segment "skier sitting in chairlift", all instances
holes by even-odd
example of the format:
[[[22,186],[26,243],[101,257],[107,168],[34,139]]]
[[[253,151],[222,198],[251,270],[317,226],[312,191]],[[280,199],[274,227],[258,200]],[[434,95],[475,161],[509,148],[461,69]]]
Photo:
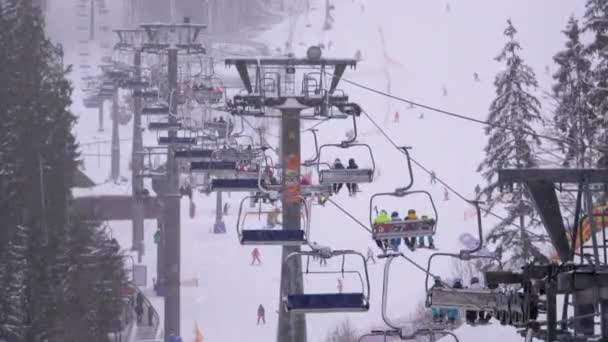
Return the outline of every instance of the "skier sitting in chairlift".
[[[399,238],[392,238],[394,239],[390,239],[390,244],[392,249],[396,252],[398,252],[401,241],[401,239]],[[391,223],[399,222],[403,221],[402,220],[399,216],[398,212],[395,211],[391,213]]]
[[[414,251],[416,247],[416,238],[414,237],[404,237],[403,239],[405,244],[410,250]],[[406,222],[408,220],[418,220],[418,218],[415,210],[410,208],[407,212],[407,216],[405,218]]]
[[[389,223],[391,220],[386,210],[381,210],[377,215],[373,223],[376,224],[380,224]],[[384,251],[388,248],[388,240],[375,240],[377,246]]]
[[[335,160],[332,168],[336,170],[344,170],[345,168],[340,159],[338,158],[335,159]],[[333,191],[334,193],[338,194],[343,185],[342,183],[336,183],[332,185]]]
[[[349,196],[355,196],[355,195],[358,190],[358,185],[355,183],[347,183],[346,185],[349,192]],[[348,162],[348,164],[347,169],[351,169],[353,170],[358,169],[358,166],[355,161],[354,158],[350,158]]]
[[[433,236],[431,233],[425,236],[421,236],[419,238],[419,243],[418,247],[420,248],[424,248],[425,246],[425,237],[428,239],[429,244],[428,248],[431,249],[435,249],[434,240]],[[422,215],[420,220],[427,221],[429,220],[428,216],[424,215]]]

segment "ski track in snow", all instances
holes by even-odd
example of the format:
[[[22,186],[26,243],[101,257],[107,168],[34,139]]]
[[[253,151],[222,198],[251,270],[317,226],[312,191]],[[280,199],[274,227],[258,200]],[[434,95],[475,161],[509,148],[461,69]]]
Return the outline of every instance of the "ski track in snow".
[[[542,89],[550,89],[550,76],[544,74],[544,65],[551,65],[551,56],[564,45],[561,31],[571,13],[580,14],[583,6],[576,1],[557,6],[550,0],[530,2],[521,0],[500,3],[477,0],[460,1],[452,4],[451,13],[445,13],[445,2],[405,2],[401,0],[333,0],[335,22],[331,31],[322,31],[325,0],[313,0],[310,15],[297,20],[293,38],[296,55],[303,55],[308,45],[333,42],[326,56],[352,56],[360,48],[364,58],[355,70],[347,70],[343,77],[382,90],[386,89],[386,69],[390,75],[393,94],[483,119],[494,94],[493,77],[502,66],[493,60],[504,44],[502,33],[508,17],[512,18],[518,30],[524,58],[536,70]],[[275,341],[279,304],[279,277],[281,248],[260,246],[262,265],[250,266],[252,247],[241,246],[237,243],[235,214],[241,197],[234,194],[228,199],[232,214],[225,219],[228,231],[225,235],[210,234],[214,219],[215,197],[196,193],[197,216],[190,220],[187,200],[182,200],[182,279],[198,278],[199,286],[182,288],[182,336],[189,341],[194,335],[194,321],[198,322],[206,341]],[[472,196],[474,185],[481,181],[475,170],[486,142],[481,126],[415,108],[362,90],[342,82],[341,87],[383,126],[399,144],[413,146],[412,156],[466,196]],[[368,223],[369,197],[373,192],[390,191],[406,182],[405,161],[362,115],[358,131],[367,133],[358,139],[373,146],[377,167],[381,173],[374,184],[363,185],[356,199],[349,198],[344,190],[334,199],[363,222]],[[442,251],[456,251],[461,248],[457,239],[464,231],[476,235],[475,219],[462,219],[469,206],[452,194],[450,201],[443,201],[443,186],[429,184],[429,176],[414,166],[415,189],[431,191],[440,215],[436,244]],[[365,254],[368,247],[374,247],[370,235],[328,203],[325,208],[314,206],[310,240],[339,249],[355,249]],[[307,316],[309,342],[323,341],[326,334],[344,319],[349,319],[361,333],[384,326],[380,315],[383,263],[369,266],[372,284],[371,309],[366,313],[342,314],[313,314]],[[396,318],[407,318],[424,299],[424,274],[402,260],[394,262],[391,279],[389,314]],[[97,111],[83,108],[79,69],[72,76],[76,88],[72,110],[80,117],[74,131],[81,143],[111,139],[111,125],[107,103],[105,132],[97,133]],[[512,328],[503,328],[498,332],[494,326],[477,328],[463,327],[457,331],[461,341],[474,341],[480,336],[500,336],[500,342],[521,341]],[[109,158],[85,156],[86,173],[98,183],[105,183],[109,174]],[[143,260],[148,266],[148,284],[156,272],[156,252],[152,237],[156,228],[156,221],[145,221],[146,253]],[[352,123],[335,121],[320,125],[320,143],[335,143],[342,139]],[[259,38],[273,49],[284,46],[289,31],[287,20]],[[417,208],[420,215],[428,205],[420,197],[399,202],[385,202],[387,211],[398,210],[402,217],[408,208]],[[113,234],[126,250],[131,246],[131,222],[111,222]],[[338,275],[304,280],[306,290],[336,290]],[[48,29],[54,37],[65,40],[70,37],[65,29],[73,19],[67,18],[60,23],[51,22]],[[122,176],[129,178],[130,140],[121,143]],[[130,194],[130,184],[126,182],[118,185],[106,184],[94,191]],[[451,275],[451,260],[439,259],[432,272],[447,277]],[[339,154],[343,161],[354,156],[362,168],[367,163],[365,153],[350,151]],[[75,43],[66,45],[66,63],[79,64]],[[256,310],[259,303],[266,307],[267,325],[256,326]],[[405,252],[424,267],[430,251]],[[313,155],[311,135],[303,134],[303,157]],[[384,32],[388,57],[400,64],[387,66],[378,28]],[[119,127],[121,139],[131,139],[131,125]],[[398,124],[385,122],[392,117],[392,111],[399,111],[401,120]],[[71,10],[67,2],[50,9],[55,12]],[[356,288],[356,280],[345,279],[345,291]],[[147,133],[144,142],[151,144],[157,137]],[[151,298],[157,305],[162,316],[162,299]],[[96,147],[83,148],[82,153],[97,153]],[[479,73],[482,82],[473,82],[473,72]],[[110,144],[101,146],[101,153],[109,153]],[[484,222],[486,229],[494,222],[487,217]],[[99,49],[92,48],[92,56],[101,55]],[[338,155],[328,152],[327,161]],[[441,94],[444,84],[449,96]],[[423,111],[426,119],[417,119]]]

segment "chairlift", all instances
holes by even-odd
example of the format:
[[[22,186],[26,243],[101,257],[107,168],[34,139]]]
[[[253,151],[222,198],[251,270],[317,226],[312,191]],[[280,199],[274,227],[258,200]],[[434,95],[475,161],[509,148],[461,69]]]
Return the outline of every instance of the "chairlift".
[[[277,212],[273,211],[261,212],[261,204],[259,211],[248,211],[244,209],[247,205],[247,202],[252,200],[255,202],[268,195],[257,195],[253,196],[248,196],[242,199],[240,203],[237,224],[237,232],[241,245],[264,245],[299,246],[307,243],[310,227],[310,220],[308,216],[308,210],[306,202],[303,198],[299,198],[302,209],[301,221],[299,227],[283,227],[276,229],[272,227],[268,227],[261,229],[257,228],[253,229],[247,226],[247,216],[257,215],[259,218],[262,214],[271,215],[279,215],[280,211]],[[258,186],[257,179],[254,186]]]
[[[211,187],[212,191],[231,192],[250,192],[259,191],[259,185],[258,178],[219,178],[211,180]]]
[[[498,270],[502,270],[502,263],[496,256],[480,255],[474,254],[481,250],[483,243],[481,216],[481,210],[478,202],[470,202],[476,206],[478,217],[478,233],[480,238],[478,246],[471,250],[461,250],[458,254],[448,253],[434,253],[429,257],[426,271],[425,286],[427,297],[426,305],[430,307],[461,308],[475,310],[484,310],[496,308],[497,302],[496,297],[498,292],[490,289],[474,289],[468,288],[456,289],[446,286],[442,282],[441,286],[435,286],[429,287],[429,276],[431,273],[431,265],[434,258],[444,256],[466,261],[483,259],[497,262]]]
[[[191,162],[191,171],[209,172],[211,173],[215,171],[229,171],[235,173],[237,169],[237,163],[230,161],[222,161],[213,160],[209,161],[201,161]]]
[[[397,238],[402,238],[423,237],[435,234],[438,220],[438,214],[434,202],[430,193],[426,191],[419,190],[415,191],[399,191],[387,193],[380,193],[372,195],[370,199],[370,209],[369,214],[370,224],[372,228],[372,238],[375,240],[387,240]],[[423,214],[417,219],[404,219],[403,221],[380,223],[375,223],[373,219],[373,211],[376,206],[373,200],[379,197],[403,197],[420,194],[428,197],[433,210],[433,217],[427,217]]]
[[[179,122],[150,122],[148,125],[148,130],[153,131],[176,131],[182,129],[182,124]]]
[[[317,169],[319,177],[319,183],[323,185],[339,183],[372,183],[375,171],[375,163],[373,153],[371,148],[368,144],[354,143],[342,143],[340,144],[325,144],[320,146],[318,154],[319,160],[317,163]],[[329,148],[327,147],[335,147],[343,149],[362,147],[369,151],[372,168],[346,169],[321,168],[322,163],[320,162],[323,149]]]
[[[158,137],[158,144],[161,145],[192,145],[196,144],[196,138],[190,137],[184,137],[174,136],[176,137],[168,136],[160,136],[162,137]]]
[[[287,312],[300,313],[325,313],[348,312],[364,312],[369,310],[370,288],[370,284],[367,263],[363,254],[350,250],[342,250],[332,251],[328,249],[326,250],[316,250],[290,253],[285,259],[283,263],[288,264],[292,258],[297,258],[306,257],[306,269],[302,274],[336,274],[340,275],[349,274],[354,274],[359,277],[361,284],[361,291],[350,293],[284,293],[282,299],[284,307]],[[342,257],[341,269],[333,271],[309,271],[311,257],[318,257],[326,259],[337,257]],[[360,257],[363,267],[363,275],[358,270],[345,270],[345,260],[347,256]]]
[[[158,103],[153,105],[147,106],[142,108],[141,113],[141,115],[151,115],[157,116],[155,115],[169,116],[170,114],[170,110],[168,106],[164,104],[162,104]]]
[[[372,229],[372,238],[375,240],[388,240],[396,238],[401,238],[422,237],[435,234],[438,221],[438,213],[431,194],[426,191],[409,191],[414,183],[411,161],[407,147],[400,148],[406,158],[409,176],[409,182],[405,187],[399,188],[392,192],[378,193],[371,196],[370,201],[369,218]],[[408,196],[421,194],[428,198],[433,210],[433,217],[428,217],[422,214],[419,219],[412,219],[395,222],[375,223],[373,219],[374,210],[377,206],[374,200],[381,197],[391,197],[402,198]]]
[[[223,87],[221,83],[218,78],[211,78],[211,84],[207,85],[203,83],[195,84],[192,88],[196,102],[199,104],[216,104],[220,102],[223,98],[224,94]]]
[[[179,150],[175,151],[174,156],[177,159],[184,159],[188,160],[201,159],[207,159],[211,158],[214,151],[209,149],[188,149],[184,150]]]

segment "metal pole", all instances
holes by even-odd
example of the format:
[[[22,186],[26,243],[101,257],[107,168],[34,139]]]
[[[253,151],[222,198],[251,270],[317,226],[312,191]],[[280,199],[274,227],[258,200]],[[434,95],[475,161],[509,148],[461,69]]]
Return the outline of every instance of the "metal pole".
[[[300,186],[300,165],[301,161],[300,150],[300,122],[299,115],[302,108],[295,104],[290,108],[282,108],[281,137],[281,165],[283,165],[282,183],[282,215],[283,229],[301,229],[301,203],[299,198]],[[281,306],[279,313],[277,342],[306,342],[307,338],[305,314],[288,313]],[[302,264],[300,258],[291,258],[288,264],[282,263],[281,270],[281,280],[280,284],[281,294],[290,293],[303,293]],[[282,247],[282,262],[290,253],[299,251],[300,247]],[[288,99],[287,104],[292,101],[296,102],[292,99]]]
[[[557,314],[556,291],[556,285],[555,280],[550,279],[547,283],[546,287],[547,307],[547,327],[548,341],[554,341],[557,336]]]
[[[92,0],[90,2],[90,25],[89,40],[91,40],[91,41],[95,39],[95,10],[94,6],[95,2],[96,1]]]
[[[120,151],[119,130],[118,111],[119,93],[118,88],[115,91],[112,103],[111,115],[112,123],[112,135],[111,158],[111,179],[115,182],[119,181],[120,175]]]
[[[180,242],[181,238],[180,227],[180,198],[178,197],[179,181],[179,177],[177,165],[174,155],[174,146],[170,145],[168,149],[167,160],[167,184],[163,210],[165,234],[164,233],[165,245],[164,255],[165,259],[166,286],[165,309],[165,333],[173,332],[177,335],[180,335]],[[171,113],[177,113],[177,102],[172,96],[177,89],[178,65],[178,50],[174,48],[168,49],[168,73],[170,105]],[[169,123],[176,123],[176,118],[171,114],[168,119]],[[170,131],[168,137],[176,137],[178,132]]]
[[[141,125],[141,114],[142,100],[140,96],[133,99],[133,133],[131,162],[132,178],[132,197],[133,201],[132,226],[132,250],[138,251],[138,262],[142,262],[142,256],[144,253],[144,207],[142,193],[144,187],[143,178],[138,176],[141,172],[143,168],[143,156],[139,152],[143,152],[143,145]],[[136,72],[136,79],[140,80],[141,74],[141,51],[137,50],[134,55],[134,64]]]
[[[98,130],[99,132],[103,132],[104,130],[104,101],[102,100],[98,110]]]
[[[590,188],[588,183],[585,183],[585,187],[584,191],[585,195],[585,201],[587,212],[587,216],[590,223],[592,243],[593,243],[593,250],[595,262],[596,265],[600,265],[601,262],[599,256],[598,244],[596,234],[597,232],[595,219],[593,215],[593,205],[591,193]],[[582,245],[582,240],[581,243]]]
[[[223,192],[219,191],[216,194],[216,221],[214,227],[214,233],[219,233],[224,231],[223,222],[223,208],[222,197],[222,193]]]

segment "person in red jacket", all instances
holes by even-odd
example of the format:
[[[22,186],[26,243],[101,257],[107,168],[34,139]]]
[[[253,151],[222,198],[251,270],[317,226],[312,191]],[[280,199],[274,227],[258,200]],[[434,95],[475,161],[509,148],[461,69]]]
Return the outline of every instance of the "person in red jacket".
[[[257,260],[258,264],[261,264],[260,253],[259,249],[257,247],[255,248],[254,248],[251,254],[252,256],[252,260],[251,265],[254,265]]]

